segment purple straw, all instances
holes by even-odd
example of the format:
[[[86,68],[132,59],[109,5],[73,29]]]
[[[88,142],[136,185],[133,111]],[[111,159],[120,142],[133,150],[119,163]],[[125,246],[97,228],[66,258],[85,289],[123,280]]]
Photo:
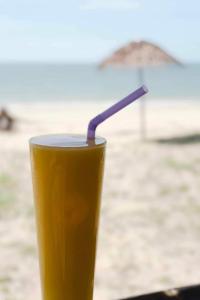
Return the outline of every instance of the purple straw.
[[[139,88],[123,99],[116,103],[106,110],[92,119],[89,123],[88,127],[87,138],[88,140],[95,139],[95,132],[98,125],[116,113],[139,98],[146,94],[148,91],[147,87],[143,85],[143,86]]]

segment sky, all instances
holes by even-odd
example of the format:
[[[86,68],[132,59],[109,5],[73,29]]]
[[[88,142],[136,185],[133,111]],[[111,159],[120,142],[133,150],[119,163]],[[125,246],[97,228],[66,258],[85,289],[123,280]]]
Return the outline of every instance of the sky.
[[[158,44],[182,61],[185,62],[200,62],[200,0],[194,0],[86,0],[0,0],[0,61],[43,61],[91,63],[100,61],[119,47],[131,41],[144,39]]]

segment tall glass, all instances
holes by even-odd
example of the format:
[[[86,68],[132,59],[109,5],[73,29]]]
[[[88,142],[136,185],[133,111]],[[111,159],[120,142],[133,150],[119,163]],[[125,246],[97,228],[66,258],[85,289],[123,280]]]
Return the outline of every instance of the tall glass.
[[[105,139],[98,137],[93,141],[88,142],[84,136],[74,135],[49,135],[35,137],[30,140],[31,157],[33,181],[39,249],[41,278],[43,300],[93,300],[93,289],[96,249],[96,245],[101,195],[105,148],[106,143]]]

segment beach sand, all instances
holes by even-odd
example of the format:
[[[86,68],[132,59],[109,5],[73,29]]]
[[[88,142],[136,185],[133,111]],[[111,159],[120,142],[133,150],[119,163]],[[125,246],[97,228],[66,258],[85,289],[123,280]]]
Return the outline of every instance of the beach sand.
[[[200,256],[200,124],[199,114],[200,110],[200,104],[191,101],[182,103],[170,100],[170,102],[162,101],[152,101],[148,103],[148,139],[145,143],[139,139],[139,107],[137,103],[128,108],[99,127],[97,131],[99,135],[106,137],[108,141],[100,226],[95,286],[95,300],[110,300],[171,287],[199,283],[200,279],[200,270],[199,266]],[[15,131],[8,133],[0,132],[0,267],[0,300],[40,300],[39,274],[37,254],[29,156],[28,140],[31,136],[40,134],[69,132],[74,133],[85,133],[87,126],[88,120],[108,106],[107,102],[97,103],[82,103],[77,101],[73,104],[59,103],[22,103],[10,104],[8,108],[17,121]]]

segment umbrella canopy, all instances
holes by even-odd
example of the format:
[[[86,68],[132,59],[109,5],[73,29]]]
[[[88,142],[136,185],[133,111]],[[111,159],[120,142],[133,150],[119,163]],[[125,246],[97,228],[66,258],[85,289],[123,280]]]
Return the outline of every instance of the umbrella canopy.
[[[111,56],[105,59],[100,65],[101,69],[108,66],[129,67],[134,67],[143,68],[149,66],[157,66],[165,64],[180,64],[180,62],[158,46],[152,43],[145,41],[140,41],[136,42],[132,42],[128,44],[114,52]]]
[[[107,58],[100,64],[99,68],[104,68],[109,66],[118,67],[130,67],[138,69],[138,82],[142,85],[144,82],[144,71],[145,67],[152,66],[158,66],[162,65],[171,64],[181,65],[181,63],[175,58],[170,55],[165,51],[158,46],[152,43],[145,41],[136,41],[128,44],[114,52],[111,56]],[[139,102],[141,103],[140,108],[140,134],[143,141],[146,137],[146,110],[145,99]]]

